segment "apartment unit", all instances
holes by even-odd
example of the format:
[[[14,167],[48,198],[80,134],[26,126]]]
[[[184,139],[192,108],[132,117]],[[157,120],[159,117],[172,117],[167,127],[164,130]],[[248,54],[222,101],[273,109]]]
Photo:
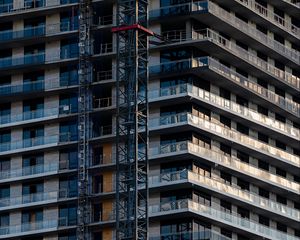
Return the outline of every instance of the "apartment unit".
[[[172,0],[149,0],[149,25],[151,30],[168,40],[150,39],[157,43],[150,45],[148,96],[149,106],[149,240],[264,240],[300,240],[300,234],[300,47],[300,9],[298,0],[210,0],[204,1]],[[0,239],[61,240],[75,240],[78,221],[78,122],[79,0],[0,0]],[[111,30],[116,24],[116,2],[107,0],[93,0],[91,37],[93,73],[91,86],[92,108],[89,112],[91,124],[89,145],[91,150],[88,166],[89,185],[89,201],[88,240],[115,240],[116,148],[116,38]]]

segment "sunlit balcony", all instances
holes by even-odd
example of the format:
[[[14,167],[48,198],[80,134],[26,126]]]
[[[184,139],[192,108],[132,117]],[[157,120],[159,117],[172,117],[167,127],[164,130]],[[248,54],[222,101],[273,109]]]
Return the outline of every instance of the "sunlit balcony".
[[[209,69],[226,78],[235,84],[242,87],[247,90],[251,91],[253,93],[257,96],[263,98],[273,105],[274,103],[281,108],[295,115],[300,116],[300,109],[299,105],[291,100],[283,98],[283,97],[267,89],[262,87],[258,84],[254,82],[242,75],[222,64],[210,57],[199,57],[201,58],[188,59],[163,63],[159,65],[154,66],[150,66],[150,72],[153,76],[163,74],[167,74],[174,73],[182,71],[186,71],[199,68],[209,67]]]
[[[219,222],[252,234],[274,240],[299,240],[299,238],[293,236],[275,229],[271,228],[248,219],[242,217],[236,213],[232,212],[227,212],[221,209],[220,205],[216,203],[212,202],[211,205],[205,205],[201,203],[187,199],[175,201],[164,203],[159,204],[161,205],[154,205],[150,206],[149,211],[150,217],[177,214],[182,214],[187,212],[193,214],[198,215],[210,219],[210,221]]]
[[[251,109],[238,104],[237,103],[221,97],[215,94],[197,87],[190,84],[179,84],[181,85],[172,86],[164,88],[160,88],[159,90],[153,90],[149,91],[149,96],[150,102],[162,101],[167,98],[178,98],[184,96],[188,96],[211,105],[230,112],[235,114],[240,117],[247,119],[272,130],[276,130],[290,137],[292,137],[297,141],[300,137],[300,129],[295,128],[291,125],[283,123],[275,119],[259,113]]]
[[[153,175],[149,177],[149,187],[156,187],[169,186],[174,184],[178,184],[186,182],[190,183],[197,186],[204,187],[209,190],[214,191],[218,193],[222,192],[223,194],[228,196],[234,199],[245,202],[259,208],[264,209],[296,221],[300,221],[300,212],[295,209],[291,208],[286,205],[271,200],[260,196],[254,193],[249,191],[243,190],[236,185],[230,185],[220,178],[217,178],[210,176],[201,175],[192,171],[186,170],[176,172],[164,173],[157,175]]]
[[[225,167],[252,177],[259,181],[263,181],[283,189],[287,189],[292,192],[298,195],[300,192],[300,184],[294,182],[282,177],[263,170],[258,168],[257,167],[240,161],[237,157],[233,156],[226,155],[222,152],[216,151],[204,145],[200,145],[187,141],[186,141],[176,143],[160,145],[149,150],[150,156],[150,160],[153,160],[159,158],[177,156],[181,154],[191,154],[204,159],[213,163],[219,164]]]

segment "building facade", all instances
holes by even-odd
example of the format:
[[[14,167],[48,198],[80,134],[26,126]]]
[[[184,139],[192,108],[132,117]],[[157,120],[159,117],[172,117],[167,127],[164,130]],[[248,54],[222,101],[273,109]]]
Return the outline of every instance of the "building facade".
[[[152,39],[150,47],[148,95],[149,107],[149,210],[149,240],[161,240],[233,239],[238,240],[300,240],[300,234],[300,53],[300,8],[298,0],[212,0],[191,2],[187,0],[150,0],[149,5],[149,24],[152,31],[163,36],[166,41]],[[0,239],[61,240],[76,240],[78,195],[78,118],[79,4],[77,0],[0,0]],[[89,112],[91,124],[89,145],[91,150],[88,166],[89,194],[88,238],[92,240],[115,240],[115,193],[116,149],[115,145],[116,115],[116,39],[111,30],[116,24],[116,2],[106,0],[92,0],[92,18],[91,41],[93,52],[91,59],[93,66],[91,89],[92,108]]]

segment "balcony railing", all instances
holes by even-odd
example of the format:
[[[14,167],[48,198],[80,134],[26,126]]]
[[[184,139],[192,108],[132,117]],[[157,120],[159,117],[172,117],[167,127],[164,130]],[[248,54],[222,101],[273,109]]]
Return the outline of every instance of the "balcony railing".
[[[257,234],[273,240],[280,240],[284,239],[289,240],[299,240],[299,238],[280,231],[266,226],[249,219],[241,217],[240,215],[234,212],[226,212],[222,210],[220,205],[216,203],[211,203],[211,205],[205,205],[189,199],[182,199],[184,200],[173,201],[165,203],[158,205],[154,205],[150,206],[149,211],[150,216],[172,213],[177,212],[181,213],[183,211],[190,211],[201,216],[206,217],[215,221],[225,222],[226,224],[243,230],[249,232]]]
[[[43,164],[26,167],[22,168],[6,170],[4,171],[0,171],[0,181],[3,180],[8,180],[12,179],[26,176],[43,174],[52,172],[57,173],[58,171],[58,164],[56,163],[51,163],[47,164]]]
[[[181,142],[170,144],[161,145],[157,147],[150,149],[149,154],[150,158],[153,159],[170,155],[177,155],[181,153],[190,153],[200,157],[211,161],[234,170],[256,178],[263,181],[268,181],[285,189],[287,188],[294,192],[298,194],[300,193],[300,184],[289,180],[277,175],[275,175],[261,169],[258,169],[256,166],[242,162],[236,157],[227,155],[219,151],[216,151],[205,145],[201,146],[188,141]]]
[[[33,9],[38,9],[50,7],[61,6],[68,4],[76,3],[79,1],[77,0],[46,0],[48,1],[42,0],[34,0],[30,1],[24,1],[24,3],[20,5],[18,1],[18,6],[14,6],[14,4],[12,3],[6,4],[2,4],[0,7],[0,14],[7,13],[12,13],[25,11],[29,11]]]
[[[111,125],[103,125],[99,126],[95,126],[94,128],[93,135],[94,138],[105,136],[114,134],[113,133],[113,126]]]
[[[197,184],[201,186],[204,186],[209,189],[213,189],[218,192],[223,192],[232,197],[237,198],[248,203],[273,212],[277,212],[279,214],[284,215],[293,219],[300,222],[300,212],[295,209],[289,207],[285,205],[260,196],[252,192],[247,191],[241,189],[236,186],[230,185],[220,178],[216,178],[211,176],[207,176],[201,175],[192,171],[186,170],[174,172],[159,174],[161,175],[150,176],[149,181],[150,187],[163,185],[176,184],[177,181],[187,180],[194,184]]]
[[[299,28],[291,23],[292,22],[287,21],[283,18],[258,3],[254,0],[234,0],[237,2],[243,5],[264,18],[283,29],[290,33],[292,33],[298,37],[300,37],[300,32]]]
[[[94,47],[94,54],[96,55],[109,54],[114,52],[115,50],[115,49],[112,43],[111,42],[109,43],[101,43],[99,47],[97,46],[98,47]]]
[[[56,78],[47,79],[46,81],[44,80],[30,82],[22,83],[24,84],[12,85],[4,85],[0,86],[0,96],[4,96],[12,94],[21,93],[29,93],[39,91],[55,89],[62,87],[67,87],[75,85],[79,84],[77,83],[79,82],[75,79],[63,78],[61,77],[60,79]]]
[[[244,145],[242,146],[247,146],[252,149],[258,150],[268,155],[282,159],[289,163],[300,167],[300,157],[282,150],[260,141],[250,137],[250,136],[241,133],[235,130],[224,127],[221,123],[217,123],[207,120],[203,117],[193,115],[189,113],[185,113],[185,118],[183,114],[179,114],[174,116],[173,115],[169,116],[169,120],[165,117],[161,117],[156,119],[152,121],[152,125],[150,125],[150,129],[151,128],[164,125],[176,124],[180,123],[180,125],[183,123],[194,125],[201,128],[214,133],[215,134],[237,143]]]
[[[240,116],[269,128],[275,129],[289,136],[299,139],[300,137],[300,130],[287,123],[283,123],[277,120],[259,113],[251,109],[238,104],[230,100],[221,97],[208,91],[206,91],[190,84],[179,84],[181,85],[172,86],[164,88],[157,90],[153,90],[149,92],[149,98],[153,101],[159,100],[160,98],[164,98],[167,96],[178,96],[184,93],[209,104],[213,104],[218,107],[224,109],[228,110]],[[150,119],[150,123],[154,120]]]
[[[27,232],[34,233],[34,232],[39,233],[44,232],[53,231],[57,230],[60,225],[59,223],[65,219],[61,218],[57,220],[47,220],[34,222],[24,223],[16,225],[11,225],[6,227],[4,226],[0,227],[0,239],[7,239],[11,235],[13,236],[26,234]]]
[[[252,37],[258,41],[264,44],[273,50],[294,61],[299,64],[300,62],[300,55],[299,51],[293,49],[277,41],[258,30],[254,27],[238,18],[233,14],[230,13],[211,1],[207,1],[203,2],[194,2],[194,3],[174,5],[161,8],[150,12],[150,16],[154,14],[154,15],[161,14],[167,14],[174,15],[177,11],[180,12],[187,13],[191,11],[201,11],[205,12],[209,11],[210,12],[219,18],[223,21],[233,26],[237,29],[243,32]],[[186,34],[182,31],[182,35],[181,40],[186,39]]]
[[[216,4],[210,1],[209,0],[208,5],[209,11],[216,15],[224,21],[231,24],[232,25],[241,31],[245,32],[248,35],[252,37],[261,43],[262,43],[271,48],[275,51],[295,61],[299,64],[300,62],[300,54],[298,51],[291,48],[277,41],[258,30],[254,27],[248,24],[227,11],[220,7]]]
[[[49,55],[42,52],[42,53],[26,55],[22,57],[12,57],[4,58],[0,59],[0,70],[4,68],[19,66],[24,66],[24,67],[28,65],[42,64],[54,62],[63,59],[77,58],[78,54],[77,53],[61,52],[56,54],[54,53],[49,54]]]
[[[112,15],[107,15],[105,16],[99,16],[94,22],[96,26],[102,26],[113,25],[114,21],[114,16]]]
[[[271,103],[275,104],[274,103],[285,110],[297,115],[300,116],[300,109],[299,104],[294,102],[279,95],[267,89],[262,87],[258,84],[254,82],[242,75],[220,63],[214,59],[209,57],[202,57],[194,59],[187,59],[176,61],[169,62],[154,66],[150,66],[150,74],[169,73],[174,73],[191,69],[193,68],[208,67],[212,70],[225,77],[231,81],[256,94],[259,96],[264,98]]]
[[[64,193],[69,191],[65,190],[61,189],[63,190],[50,192],[45,192],[30,194],[25,195],[21,196],[16,196],[8,198],[4,198],[0,199],[0,209],[2,208],[13,207],[17,207],[21,205],[24,205],[33,203],[38,204],[42,204],[42,202],[51,202],[56,201],[60,199],[68,198],[69,194],[61,194],[61,192]]]
[[[186,240],[229,240],[232,238],[229,238],[215,231],[211,230],[204,230],[206,231],[196,232],[191,231],[175,232],[162,234],[155,236],[150,236],[149,239],[152,240],[181,240],[179,239]]]
[[[31,147],[35,147],[52,144],[57,144],[65,142],[75,141],[76,137],[74,134],[68,133],[64,133],[57,135],[53,135],[38,137],[21,140],[13,141],[5,143],[0,143],[0,152],[4,154],[6,152],[21,149],[26,149]]]
[[[22,30],[12,31],[14,30],[2,31],[0,33],[0,42],[10,41],[10,40],[27,38],[26,39],[35,37],[48,36],[66,32],[68,31],[77,30],[78,26],[73,25],[69,22],[63,22],[65,23],[60,23],[48,25],[44,25],[35,27],[25,28]]]
[[[113,72],[112,70],[109,70],[105,71],[99,71],[97,72],[95,82],[99,82],[108,80],[112,80],[113,78]]]
[[[69,107],[62,106],[58,108],[54,108],[40,109],[33,111],[24,112],[19,114],[10,115],[0,116],[0,123],[1,123],[0,127],[1,127],[8,124],[13,124],[13,123],[25,121],[30,120],[37,120],[42,118],[55,117],[59,117],[60,114],[68,114],[72,113],[71,106],[67,105]]]
[[[98,98],[94,99],[94,108],[104,108],[111,107],[112,105],[112,97],[107,97],[103,98]]]

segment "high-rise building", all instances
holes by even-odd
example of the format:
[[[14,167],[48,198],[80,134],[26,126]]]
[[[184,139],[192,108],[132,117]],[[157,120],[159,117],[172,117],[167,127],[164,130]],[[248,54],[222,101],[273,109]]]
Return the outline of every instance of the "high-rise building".
[[[188,0],[148,0],[149,29],[162,37],[149,37],[148,124],[149,135],[148,156],[148,236],[150,240],[300,240],[300,17],[299,0],[212,0],[192,2]],[[118,53],[116,49],[117,37],[111,30],[117,23],[117,2],[107,0],[87,0],[90,17],[88,30],[81,26],[85,15],[81,12],[84,7],[78,0],[0,0],[0,239],[37,240],[80,240],[81,220],[80,213],[84,214],[84,240],[116,240],[116,133]],[[82,37],[79,33],[88,33],[91,54],[84,61],[88,61],[87,73],[82,70]],[[91,76],[86,99],[80,96],[80,77],[83,73]],[[90,122],[84,129],[89,132],[86,136],[85,156],[81,152],[81,120]],[[87,180],[85,198],[80,199],[81,175]],[[80,160],[83,156],[87,163],[83,173],[80,169]],[[84,212],[77,209],[85,204]],[[81,106],[89,106],[84,112]]]

